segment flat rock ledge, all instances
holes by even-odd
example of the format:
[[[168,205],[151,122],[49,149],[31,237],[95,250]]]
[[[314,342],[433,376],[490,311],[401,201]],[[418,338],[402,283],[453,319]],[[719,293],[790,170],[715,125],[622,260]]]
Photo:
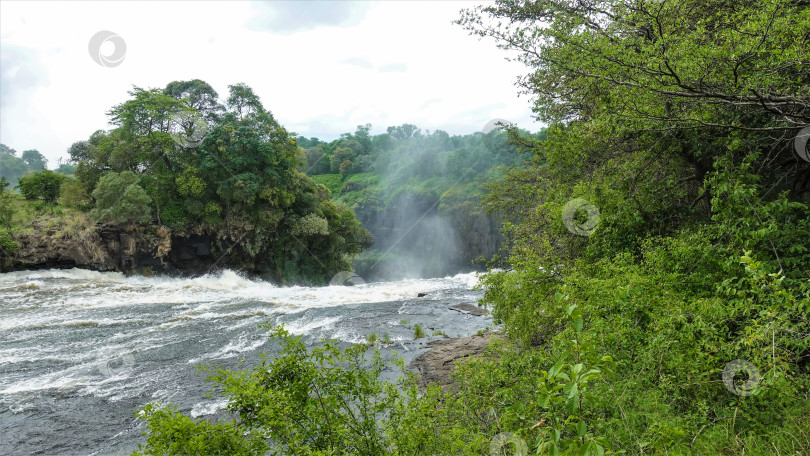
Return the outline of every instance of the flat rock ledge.
[[[471,315],[476,316],[482,316],[487,314],[488,312],[483,308],[470,303],[461,303],[448,308],[462,313]]]
[[[458,390],[451,377],[451,373],[457,361],[480,356],[493,338],[502,337],[492,332],[488,332],[482,335],[451,339],[445,339],[432,341],[427,344],[429,349],[417,357],[410,363],[410,367],[417,369],[420,375],[420,383],[423,387],[429,383],[439,384],[445,391],[453,391]]]

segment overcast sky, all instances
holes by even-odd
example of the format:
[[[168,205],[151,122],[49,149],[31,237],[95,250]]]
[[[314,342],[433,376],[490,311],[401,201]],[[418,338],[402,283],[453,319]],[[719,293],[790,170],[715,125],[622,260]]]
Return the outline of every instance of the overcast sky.
[[[506,61],[507,54],[492,42],[468,35],[460,26],[452,24],[462,8],[482,3],[456,1],[292,2],[204,1],[72,2],[4,1],[0,1],[0,142],[18,150],[37,149],[49,159],[51,169],[74,141],[82,140],[98,129],[109,129],[105,113],[114,105],[126,100],[133,85],[158,89],[175,80],[201,79],[212,85],[224,103],[228,85],[243,82],[253,88],[263,103],[287,129],[301,135],[329,140],[371,122],[373,134],[384,133],[388,126],[411,122],[424,130],[442,129],[453,135],[480,131],[492,118],[505,119],[531,131],[541,128],[531,115],[529,98],[516,95],[515,78],[527,70],[519,63]],[[118,34],[126,49],[120,64],[105,66],[95,62],[88,49],[92,36],[104,30]],[[111,39],[102,45],[101,55],[109,56],[120,50]]]

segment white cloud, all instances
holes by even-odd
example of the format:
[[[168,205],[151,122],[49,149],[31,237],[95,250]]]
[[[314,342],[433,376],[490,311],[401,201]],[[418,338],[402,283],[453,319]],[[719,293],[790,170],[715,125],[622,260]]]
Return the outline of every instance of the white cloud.
[[[0,2],[0,53],[3,57],[0,88],[3,99],[0,115],[0,141],[19,151],[37,147],[54,164],[73,141],[85,139],[95,130],[108,128],[106,112],[114,105],[127,99],[132,86],[163,87],[171,81],[199,78],[211,84],[224,99],[229,84],[244,82],[253,88],[264,104],[286,128],[305,136],[332,139],[362,124],[372,123],[372,134],[383,133],[388,126],[411,122],[424,130],[442,129],[456,135],[478,131],[491,118],[505,118],[534,131],[540,126],[532,120],[528,98],[518,99],[514,79],[527,70],[518,63],[504,61],[505,54],[489,41],[480,41],[452,23],[467,2],[368,2],[364,3],[302,2],[256,4],[243,2]],[[128,54],[120,65],[109,69],[94,62],[88,50],[88,40],[99,30],[111,30],[125,39]]]

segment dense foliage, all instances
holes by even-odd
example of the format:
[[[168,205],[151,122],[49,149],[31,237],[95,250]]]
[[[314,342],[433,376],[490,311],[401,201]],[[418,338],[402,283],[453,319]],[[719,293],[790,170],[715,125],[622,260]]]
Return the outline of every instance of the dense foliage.
[[[92,194],[96,203],[94,209],[89,214],[91,218],[103,222],[148,222],[151,199],[137,183],[138,178],[132,171],[124,171],[120,173],[110,172],[101,177]]]
[[[12,219],[14,212],[12,202],[13,196],[9,190],[10,183],[6,180],[5,176],[0,176],[0,262],[7,256],[14,253],[19,247],[19,243],[15,242],[10,232],[12,225]]]
[[[18,187],[21,193],[26,199],[33,200],[40,199],[50,203],[56,202],[60,195],[61,186],[67,176],[48,170],[44,170],[40,172],[27,174],[19,179]]]
[[[271,338],[280,340],[283,350],[272,360],[265,359],[251,371],[234,372],[230,370],[203,368],[210,373],[208,379],[219,385],[229,399],[228,410],[240,418],[231,425],[195,422],[170,409],[151,404],[142,411],[152,431],[145,454],[212,454],[243,455],[264,454],[271,449],[282,454],[318,455],[347,454],[371,456],[383,454],[387,445],[386,430],[378,419],[390,411],[401,394],[394,385],[379,379],[385,364],[379,355],[367,360],[368,346],[362,345],[342,349],[330,343],[309,351],[300,339],[279,328],[273,331]]]
[[[793,139],[810,118],[810,34],[810,8],[798,2],[605,1],[597,3],[547,0],[529,3],[506,1],[465,13],[460,22],[474,34],[495,38],[502,47],[516,52],[533,71],[518,82],[534,99],[534,111],[550,125],[547,141],[531,143],[538,166],[517,170],[490,186],[489,208],[510,216],[506,231],[512,246],[504,271],[491,273],[484,282],[485,300],[508,335],[535,357],[534,370],[548,369],[564,349],[566,305],[560,306],[558,297],[582,310],[584,331],[577,343],[615,358],[619,377],[600,385],[587,425],[613,448],[635,454],[798,454],[810,451],[809,355],[810,271],[810,165],[795,154]],[[546,427],[533,429],[529,418],[516,422],[517,432],[530,442]],[[566,214],[567,204],[580,197],[599,211]],[[536,375],[528,373],[514,381],[529,384]],[[560,438],[576,438],[577,429],[567,429]],[[527,141],[515,132],[513,141]],[[538,397],[530,389],[524,397]]]
[[[95,132],[88,140],[74,143],[68,151],[75,166],[75,175],[83,190],[70,185],[64,188],[63,199],[67,204],[82,208],[87,194],[95,201],[90,217],[108,223],[142,222],[164,225],[179,231],[189,230],[210,233],[215,237],[215,254],[225,257],[219,265],[236,267],[261,274],[272,280],[323,283],[338,271],[348,269],[351,257],[371,243],[371,237],[346,207],[329,201],[329,192],[298,169],[303,159],[295,141],[264,107],[250,88],[243,84],[229,85],[230,93],[224,105],[220,104],[217,93],[205,81],[173,81],[164,89],[134,89],[129,100],[113,107],[108,113],[115,130]]]

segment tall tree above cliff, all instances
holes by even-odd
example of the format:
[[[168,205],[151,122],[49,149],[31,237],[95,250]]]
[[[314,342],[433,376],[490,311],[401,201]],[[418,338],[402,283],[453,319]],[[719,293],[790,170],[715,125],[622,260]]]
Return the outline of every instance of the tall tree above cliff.
[[[174,81],[170,83],[164,88],[163,93],[176,99],[182,101],[190,108],[199,113],[202,117],[211,122],[216,121],[220,113],[225,110],[224,106],[218,102],[218,93],[207,83],[198,79],[187,81]]]
[[[21,157],[31,171],[39,172],[45,169],[48,161],[38,150],[34,149],[30,149],[23,152]]]

